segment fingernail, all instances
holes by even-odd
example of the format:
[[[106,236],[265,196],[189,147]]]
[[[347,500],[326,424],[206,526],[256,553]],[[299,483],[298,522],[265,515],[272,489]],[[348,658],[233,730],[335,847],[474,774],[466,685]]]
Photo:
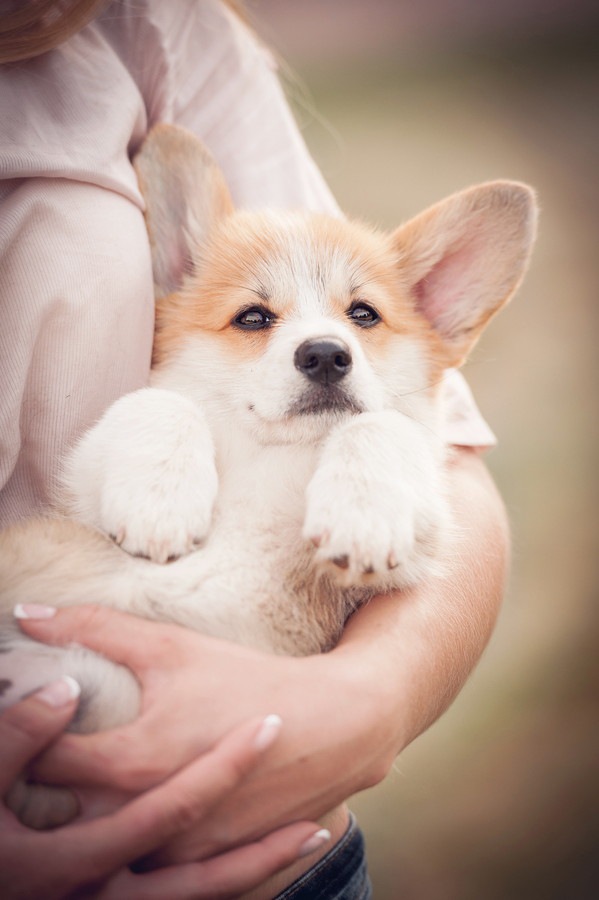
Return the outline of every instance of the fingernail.
[[[271,714],[264,719],[254,739],[254,745],[256,749],[261,751],[267,749],[275,740],[282,726],[282,720],[277,714]]]
[[[36,698],[48,705],[57,708],[67,704],[79,696],[81,692],[80,684],[73,678],[69,676],[65,676],[59,680],[50,683],[35,693]]]
[[[57,611],[55,607],[48,606],[37,604],[17,604],[14,608],[13,612],[15,617],[19,619],[45,619],[52,618]]]
[[[321,829],[312,835],[300,848],[298,853],[298,857],[302,857],[314,852],[325,844],[331,840],[331,833],[326,829]]]

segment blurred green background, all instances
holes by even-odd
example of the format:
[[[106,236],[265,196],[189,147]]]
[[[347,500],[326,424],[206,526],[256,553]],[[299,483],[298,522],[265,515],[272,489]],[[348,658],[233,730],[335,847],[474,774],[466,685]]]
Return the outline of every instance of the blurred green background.
[[[599,557],[596,525],[598,424],[597,373],[599,250],[599,4],[576,0],[363,0],[254,0],[248,7],[260,33],[283,56],[285,83],[308,144],[344,210],[381,226],[392,226],[455,190],[487,179],[508,178],[530,182],[538,191],[542,209],[540,234],[530,273],[514,303],[487,332],[466,369],[467,379],[501,443],[487,458],[511,517],[514,549],[513,572],[500,621],[485,656],[463,692],[443,719],[403,753],[386,782],[352,802],[365,830],[376,900],[585,900],[599,896],[599,774],[597,566]]]

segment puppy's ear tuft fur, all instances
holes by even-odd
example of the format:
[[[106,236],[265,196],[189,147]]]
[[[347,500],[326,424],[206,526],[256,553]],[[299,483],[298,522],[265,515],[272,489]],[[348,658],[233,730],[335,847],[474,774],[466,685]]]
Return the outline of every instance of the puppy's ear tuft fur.
[[[433,206],[395,231],[391,237],[399,256],[400,271],[419,310],[429,321],[441,337],[447,352],[447,365],[460,366],[489,319],[509,300],[519,285],[526,270],[536,231],[537,207],[534,192],[525,185],[513,182],[491,182],[458,193]]]
[[[201,253],[214,224],[233,211],[233,204],[222,173],[209,153],[194,135],[181,127],[162,124],[151,131],[134,160],[134,165],[146,207],[145,217],[150,240],[155,284],[159,296],[178,291],[186,276],[193,274],[201,259]]]

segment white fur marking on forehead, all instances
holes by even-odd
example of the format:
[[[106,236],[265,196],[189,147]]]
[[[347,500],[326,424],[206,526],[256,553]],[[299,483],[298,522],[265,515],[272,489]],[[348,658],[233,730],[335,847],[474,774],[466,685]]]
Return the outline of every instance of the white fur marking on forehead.
[[[255,274],[265,292],[283,301],[291,301],[300,316],[331,313],[331,298],[348,300],[354,285],[360,281],[359,263],[350,252],[320,233],[309,216],[294,214],[268,213],[263,220],[270,233],[272,252],[267,254],[264,260],[257,262]]]

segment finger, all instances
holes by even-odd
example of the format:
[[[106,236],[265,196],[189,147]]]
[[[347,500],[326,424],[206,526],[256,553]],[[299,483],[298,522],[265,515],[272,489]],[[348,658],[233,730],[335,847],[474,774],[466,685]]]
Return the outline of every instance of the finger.
[[[199,744],[199,736],[190,734],[188,741],[181,739],[169,748],[168,758],[155,752],[156,734],[168,729],[162,709],[162,719],[150,711],[144,712],[132,722],[111,730],[84,735],[66,733],[35,762],[32,772],[37,779],[49,783],[63,784],[67,778],[70,785],[76,787],[113,787],[129,792],[139,793],[155,786],[207,747]]]
[[[265,719],[253,720],[234,729],[211,751],[205,754],[158,787],[132,801],[112,816],[69,828],[71,847],[74,857],[84,861],[100,877],[108,871],[115,871],[132,860],[146,855],[196,824],[243,780],[278,736],[281,724],[279,717],[270,716]]]
[[[66,733],[41,756],[36,760],[32,771],[37,779],[49,783],[63,784],[66,778],[72,787],[114,787],[128,792],[139,793],[157,785],[176,770],[210,747],[208,743],[200,741],[200,735],[191,733],[181,737],[169,747],[168,756],[155,752],[156,735],[168,730],[164,707],[151,708],[132,722],[111,730],[84,735]]]
[[[213,900],[237,897],[265,882],[269,877],[286,868],[297,860],[322,848],[330,839],[330,833],[314,823],[302,822],[284,827],[260,840],[206,861],[161,869],[145,875],[135,875],[125,870],[115,877],[99,896],[98,900],[162,900],[167,897],[171,900]]]
[[[203,892],[199,897],[236,897],[261,884],[272,875],[286,868],[294,862],[324,847],[330,840],[331,834],[314,823],[300,822],[278,830],[258,841],[199,864],[195,873],[189,873],[198,879]]]
[[[1,754],[0,777],[0,795],[4,795],[15,779],[32,759],[61,734],[74,714],[80,690],[76,681],[68,676],[50,683],[23,700],[6,710],[0,718],[0,742]]]
[[[98,652],[118,663],[124,664],[140,676],[149,666],[149,660],[155,659],[155,653],[159,651],[162,665],[168,664],[169,652],[173,654],[173,663],[180,658],[181,644],[185,639],[185,630],[176,626],[154,623],[128,614],[104,607],[87,605],[57,609],[35,605],[22,604],[15,608],[15,614],[23,631],[37,640],[52,644],[61,645],[75,642]]]
[[[148,789],[164,779],[164,771],[159,771],[149,758],[145,764],[143,740],[140,735],[138,718],[134,724],[88,735],[65,734],[36,761],[32,770],[37,780],[59,784],[64,783],[66,778],[72,787],[110,787],[136,792]],[[174,756],[169,761],[170,772],[177,767]]]

